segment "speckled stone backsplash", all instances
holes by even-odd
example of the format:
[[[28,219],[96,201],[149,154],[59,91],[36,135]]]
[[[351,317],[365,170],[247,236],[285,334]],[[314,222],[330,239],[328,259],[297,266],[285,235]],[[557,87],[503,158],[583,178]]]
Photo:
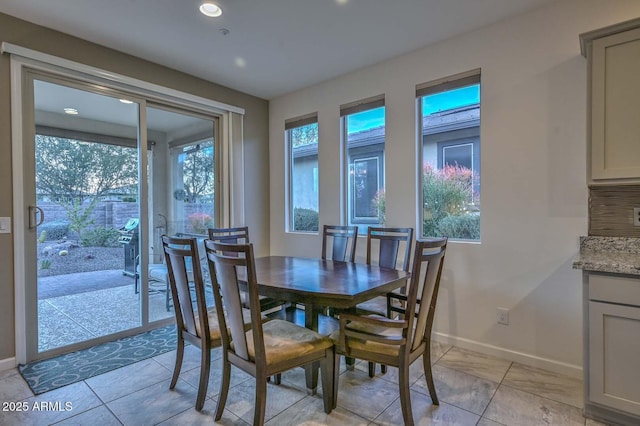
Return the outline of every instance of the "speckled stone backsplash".
[[[589,236],[580,237],[580,253],[607,252],[621,252],[629,254],[640,254],[640,238],[630,237],[611,237]]]

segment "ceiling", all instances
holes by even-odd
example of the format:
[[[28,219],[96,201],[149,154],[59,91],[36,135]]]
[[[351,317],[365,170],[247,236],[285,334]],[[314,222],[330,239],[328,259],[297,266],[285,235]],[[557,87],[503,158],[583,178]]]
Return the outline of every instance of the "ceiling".
[[[164,65],[266,99],[270,99],[394,57],[460,34],[465,33],[530,10],[554,0],[214,0],[224,10],[220,18],[207,18],[198,12],[199,0],[9,0],[1,0],[0,12],[48,27]]]

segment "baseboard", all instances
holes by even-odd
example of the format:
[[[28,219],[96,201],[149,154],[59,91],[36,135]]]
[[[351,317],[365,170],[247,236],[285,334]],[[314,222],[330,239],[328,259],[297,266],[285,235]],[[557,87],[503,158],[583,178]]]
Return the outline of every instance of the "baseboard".
[[[499,357],[507,360],[569,376],[579,378],[583,378],[583,372],[581,366],[566,363],[525,353],[512,350],[472,340],[450,335],[444,333],[434,332],[433,334],[434,340],[477,352]]]
[[[16,360],[14,356],[10,358],[0,360],[0,372],[1,372],[12,369],[16,367]]]

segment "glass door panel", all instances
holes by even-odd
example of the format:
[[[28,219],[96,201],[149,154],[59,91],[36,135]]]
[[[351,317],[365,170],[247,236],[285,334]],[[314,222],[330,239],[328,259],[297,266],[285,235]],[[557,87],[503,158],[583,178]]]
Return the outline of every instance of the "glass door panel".
[[[207,237],[207,229],[217,224],[216,199],[216,179],[217,175],[215,141],[216,119],[173,109],[157,105],[146,107],[148,140],[152,141],[152,159],[150,163],[149,179],[150,231],[150,244],[148,269],[150,321],[173,315],[172,299],[163,290],[168,290],[161,238],[162,234],[195,237],[199,239],[200,255],[203,276],[208,283],[209,275],[202,242]]]
[[[40,223],[35,229],[35,265],[37,304],[37,353],[59,349],[141,326],[141,300],[137,272],[142,238],[140,222],[141,214],[139,176],[139,143],[138,138],[139,104],[61,84],[34,79],[34,120],[35,124],[34,157],[29,160],[35,162],[35,201]]]

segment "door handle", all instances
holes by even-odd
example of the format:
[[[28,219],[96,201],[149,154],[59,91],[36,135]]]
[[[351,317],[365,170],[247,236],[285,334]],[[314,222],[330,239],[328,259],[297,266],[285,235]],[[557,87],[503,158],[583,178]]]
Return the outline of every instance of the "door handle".
[[[40,207],[36,206],[29,206],[29,229],[34,229],[38,226],[42,224],[45,218],[44,212]],[[40,215],[40,219],[38,222],[38,212]]]

